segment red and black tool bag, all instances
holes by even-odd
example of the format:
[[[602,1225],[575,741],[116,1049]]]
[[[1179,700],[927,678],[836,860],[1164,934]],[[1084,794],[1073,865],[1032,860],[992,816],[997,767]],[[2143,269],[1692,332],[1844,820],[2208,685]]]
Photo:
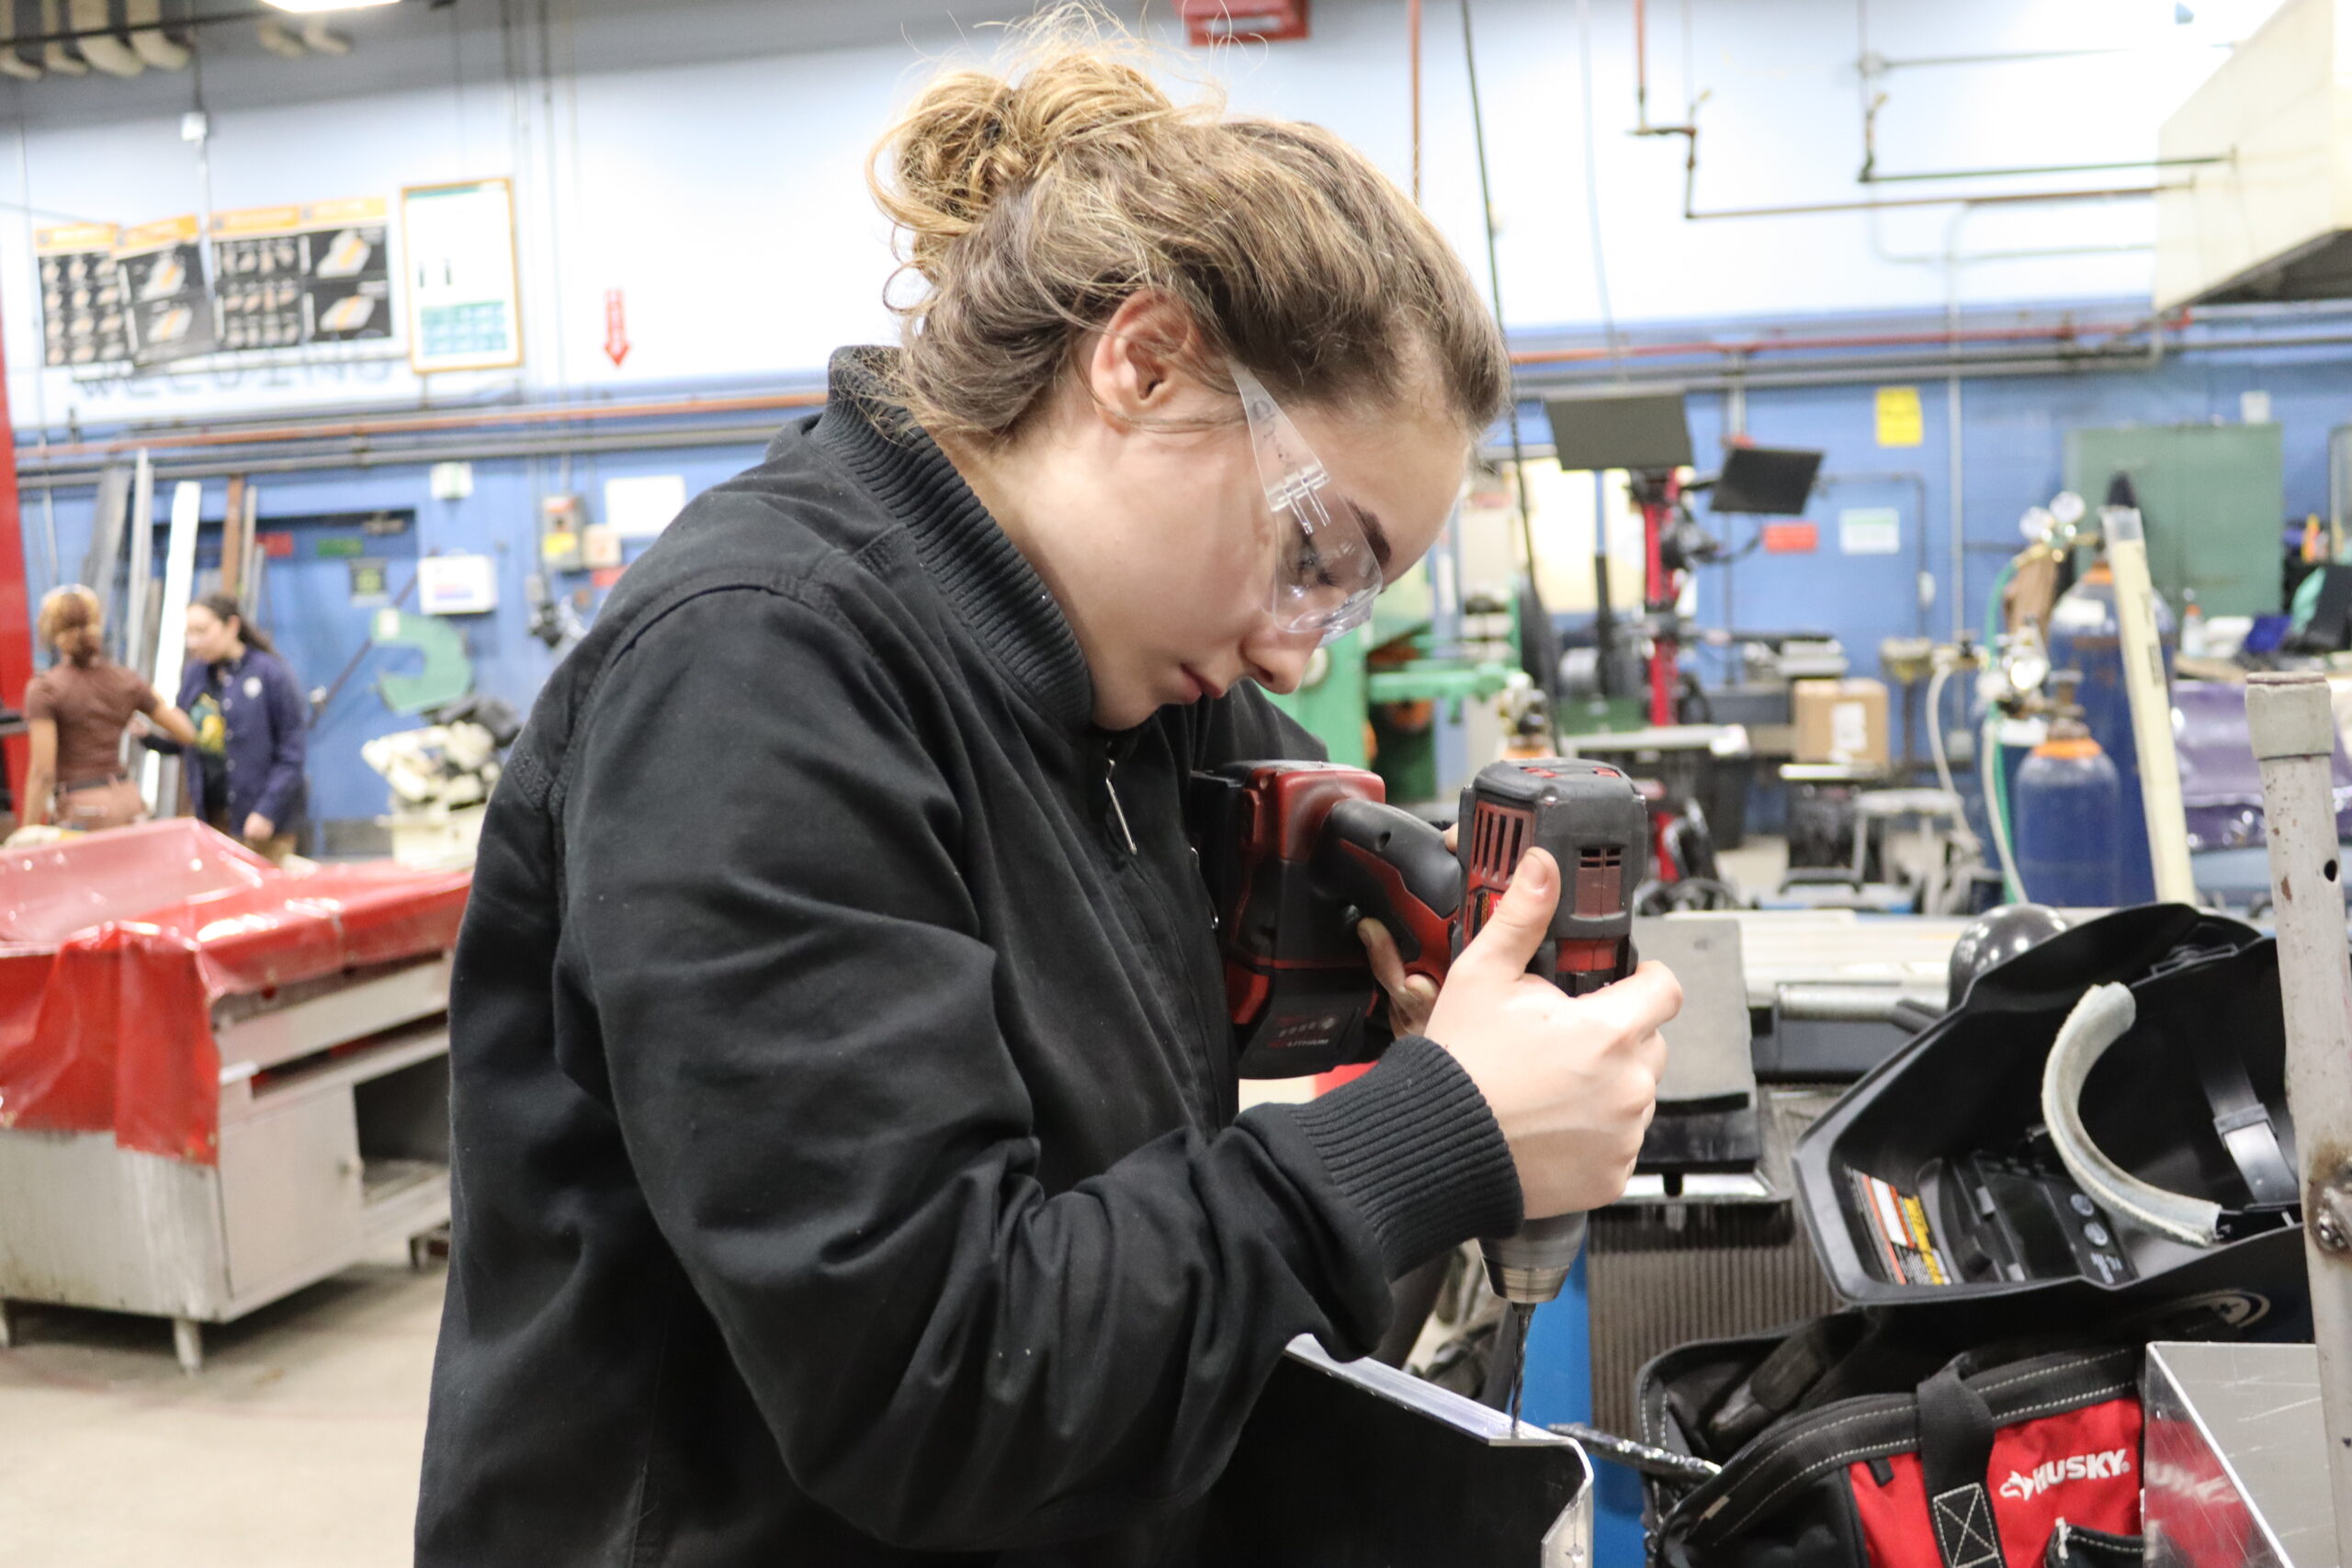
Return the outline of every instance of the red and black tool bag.
[[[2139,1347],[2065,1348],[1985,1364],[1997,1353],[1964,1353],[1935,1369],[1905,1393],[1840,1393],[1898,1374],[1917,1347],[1854,1337],[1854,1319],[1841,1314],[1780,1339],[1684,1346],[1645,1369],[1641,1399],[1645,1439],[1708,1458],[1709,1436],[1740,1428],[1742,1400],[1765,1415],[1713,1478],[1697,1486],[1651,1488],[1653,1559],[1667,1568],[2040,1568],[2048,1562],[2080,1562],[2105,1542],[2120,1547],[2140,1530],[2141,1428]],[[1833,1396],[1798,1400],[1799,1409],[1771,1416],[1776,1383]],[[1752,1351],[1769,1344],[1781,1355],[1758,1362]]]

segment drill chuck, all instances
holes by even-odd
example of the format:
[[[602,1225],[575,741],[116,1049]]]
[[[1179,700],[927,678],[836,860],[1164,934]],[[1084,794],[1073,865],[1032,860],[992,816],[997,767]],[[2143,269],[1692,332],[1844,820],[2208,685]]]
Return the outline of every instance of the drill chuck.
[[[1557,1298],[1584,1243],[1588,1219],[1583,1213],[1572,1213],[1525,1223],[1518,1233],[1509,1236],[1483,1238],[1480,1244],[1489,1284],[1501,1299],[1519,1305],[1539,1305]]]

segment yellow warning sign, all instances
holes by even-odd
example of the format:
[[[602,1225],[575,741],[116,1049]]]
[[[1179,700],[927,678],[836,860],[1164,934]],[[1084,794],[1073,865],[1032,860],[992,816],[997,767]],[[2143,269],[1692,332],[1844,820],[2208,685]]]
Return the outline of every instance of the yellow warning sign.
[[[1918,389],[1912,386],[1880,387],[1876,391],[1876,422],[1877,444],[1883,447],[1905,447],[1921,446],[1923,439],[1923,419]]]

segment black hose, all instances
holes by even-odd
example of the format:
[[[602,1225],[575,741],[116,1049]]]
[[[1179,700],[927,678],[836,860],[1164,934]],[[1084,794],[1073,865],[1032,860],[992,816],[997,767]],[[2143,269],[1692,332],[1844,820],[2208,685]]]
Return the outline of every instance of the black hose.
[[[1481,96],[1476,58],[1470,0],[1461,0],[1461,17],[1468,88],[1480,191],[1491,299],[1498,331],[1502,329],[1504,314]],[[1508,415],[1515,497],[1532,592],[1537,557],[1527,501],[1523,447],[1516,385],[1510,387]],[[1533,593],[1540,606],[1541,593]]]

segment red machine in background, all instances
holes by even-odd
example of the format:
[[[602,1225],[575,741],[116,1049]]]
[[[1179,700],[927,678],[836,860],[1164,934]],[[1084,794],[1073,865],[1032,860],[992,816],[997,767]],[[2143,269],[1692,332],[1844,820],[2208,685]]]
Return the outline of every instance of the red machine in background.
[[[0,1346],[8,1343],[11,1299],[169,1316],[183,1367],[201,1364],[201,1324],[230,1321],[402,1239],[412,1246],[448,1219],[448,963],[469,891],[470,872],[419,872],[387,862],[288,873],[196,821],[173,818],[0,855]]]
[[[1644,608],[1651,627],[1647,671],[1648,723],[1657,728],[1678,723],[1680,631],[1678,612],[1680,573],[1667,568],[1666,538],[1680,510],[1680,488],[1678,470],[1641,470],[1629,475],[1632,493],[1641,508],[1644,525]]]
[[[1673,392],[1624,397],[1549,400],[1546,404],[1557,461],[1563,471],[1626,472],[1630,497],[1641,511],[1644,533],[1643,618],[1630,627],[1619,626],[1611,607],[1605,527],[1597,528],[1595,543],[1597,673],[1602,695],[1627,694],[1610,692],[1612,671],[1630,651],[1639,650],[1645,664],[1646,722],[1657,728],[1679,723],[1680,647],[1689,639],[1680,604],[1698,568],[1744,557],[1758,541],[1733,552],[1700,527],[1690,504],[1693,495],[1707,494],[1713,513],[1794,516],[1806,506],[1824,455],[1817,451],[1758,446],[1740,437],[1726,440],[1724,462],[1718,473],[1689,474],[1695,459],[1682,393]]]
[[[217,1159],[220,1065],[214,1007],[234,997],[266,1001],[296,987],[452,947],[469,888],[470,873],[418,873],[386,863],[325,868],[295,876],[193,819],[175,818],[6,854],[0,883],[0,1129],[109,1133],[119,1147],[208,1164]]]
[[[0,444],[0,714],[6,715],[6,739],[0,749],[5,754],[5,782],[9,803],[19,800],[28,764],[28,750],[17,709],[34,673],[31,608],[28,595],[26,560],[20,517],[19,491],[14,441]],[[0,385],[0,432],[13,431],[5,385]]]

